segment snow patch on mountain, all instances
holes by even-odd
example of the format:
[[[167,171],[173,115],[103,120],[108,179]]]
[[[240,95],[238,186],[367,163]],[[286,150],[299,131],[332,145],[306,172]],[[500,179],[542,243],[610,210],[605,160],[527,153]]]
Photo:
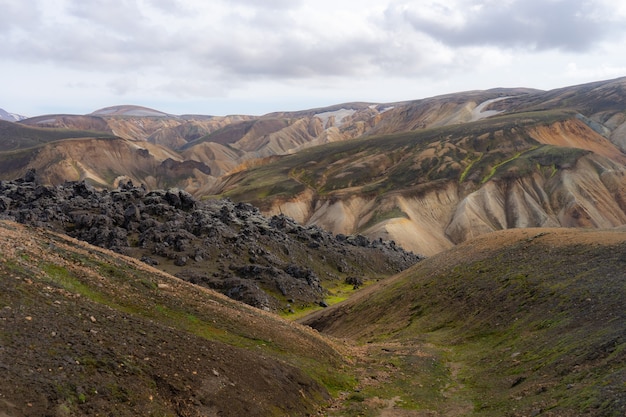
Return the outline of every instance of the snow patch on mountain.
[[[315,114],[315,116],[321,119],[324,125],[326,125],[328,121],[331,117],[334,117],[334,125],[338,127],[342,125],[344,121],[344,119],[356,113],[356,110],[350,109],[342,109],[344,108],[338,110],[320,113]]]
[[[3,120],[13,122],[17,122],[26,119],[27,117],[17,114],[8,112],[3,109],[0,108],[0,120]]]
[[[487,100],[481,103],[472,110],[472,116],[470,121],[476,121],[502,113],[504,111],[488,110],[483,110],[493,103],[510,98],[509,96],[506,97],[501,97],[493,99]]]

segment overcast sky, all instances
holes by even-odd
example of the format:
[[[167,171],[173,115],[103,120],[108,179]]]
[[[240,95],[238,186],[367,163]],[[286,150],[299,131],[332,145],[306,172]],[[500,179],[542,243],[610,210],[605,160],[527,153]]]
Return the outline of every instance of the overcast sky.
[[[388,102],[423,98],[452,92],[499,87],[528,87],[546,89],[626,76],[626,2],[613,0],[129,0],[0,0],[0,108],[29,116],[53,113],[86,114],[103,107],[120,104],[138,104],[174,114],[263,114],[274,111],[306,109],[351,101]]]

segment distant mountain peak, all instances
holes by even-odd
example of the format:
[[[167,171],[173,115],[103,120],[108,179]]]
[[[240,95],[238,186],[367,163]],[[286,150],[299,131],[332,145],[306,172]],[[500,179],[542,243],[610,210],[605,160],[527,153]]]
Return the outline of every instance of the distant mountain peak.
[[[133,105],[117,105],[99,109],[91,113],[90,115],[97,116],[125,116],[148,117],[171,117],[172,115],[153,109],[141,106]]]
[[[28,117],[17,114],[8,112],[3,109],[0,108],[0,120],[3,120],[13,122],[17,122],[25,119]]]

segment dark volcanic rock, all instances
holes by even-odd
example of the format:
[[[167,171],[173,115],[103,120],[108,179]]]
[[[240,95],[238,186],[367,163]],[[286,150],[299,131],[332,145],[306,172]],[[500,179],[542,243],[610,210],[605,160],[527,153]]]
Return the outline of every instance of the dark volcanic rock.
[[[401,271],[420,260],[419,256],[403,250],[393,243],[379,240],[372,242],[362,236],[335,236],[315,226],[305,227],[282,215],[267,219],[252,205],[224,200],[197,201],[187,192],[175,189],[150,191],[126,181],[115,191],[99,191],[84,182],[69,182],[56,187],[38,185],[35,172],[29,172],[24,178],[13,181],[0,181],[0,215],[27,224],[48,228],[114,251],[135,257],[188,281],[218,290],[230,297],[264,309],[279,310],[290,300],[289,304],[310,305],[319,304],[325,295],[323,281],[340,281],[351,275],[376,278]]]

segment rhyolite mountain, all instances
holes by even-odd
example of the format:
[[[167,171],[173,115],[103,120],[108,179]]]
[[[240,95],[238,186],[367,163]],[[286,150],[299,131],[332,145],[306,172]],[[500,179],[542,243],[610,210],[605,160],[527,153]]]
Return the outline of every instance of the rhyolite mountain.
[[[138,106],[115,106],[84,115],[45,115],[21,121],[19,133],[0,125],[0,178],[11,179],[22,177],[29,168],[35,168],[41,180],[53,185],[68,180],[85,180],[96,187],[113,189],[129,179],[150,189],[180,188],[199,198],[213,195],[228,196],[234,201],[252,203],[268,215],[283,213],[304,225],[318,225],[335,233],[362,234],[372,239],[393,240],[413,252],[431,255],[485,232],[516,227],[562,226],[567,227],[612,227],[625,224],[626,77],[548,91],[520,88],[471,91],[400,103],[348,103],[317,109],[252,116],[171,115]]]
[[[316,224],[338,233],[361,233],[373,238],[391,239],[416,252],[431,255],[485,232],[517,227],[584,227],[605,228],[623,225],[626,221],[626,179],[624,145],[626,134],[626,78],[546,92],[519,90],[498,90],[452,95],[398,105],[381,115],[371,134],[302,151],[261,166],[223,176],[214,191],[238,200],[251,202],[267,213],[284,213],[304,224]]]

